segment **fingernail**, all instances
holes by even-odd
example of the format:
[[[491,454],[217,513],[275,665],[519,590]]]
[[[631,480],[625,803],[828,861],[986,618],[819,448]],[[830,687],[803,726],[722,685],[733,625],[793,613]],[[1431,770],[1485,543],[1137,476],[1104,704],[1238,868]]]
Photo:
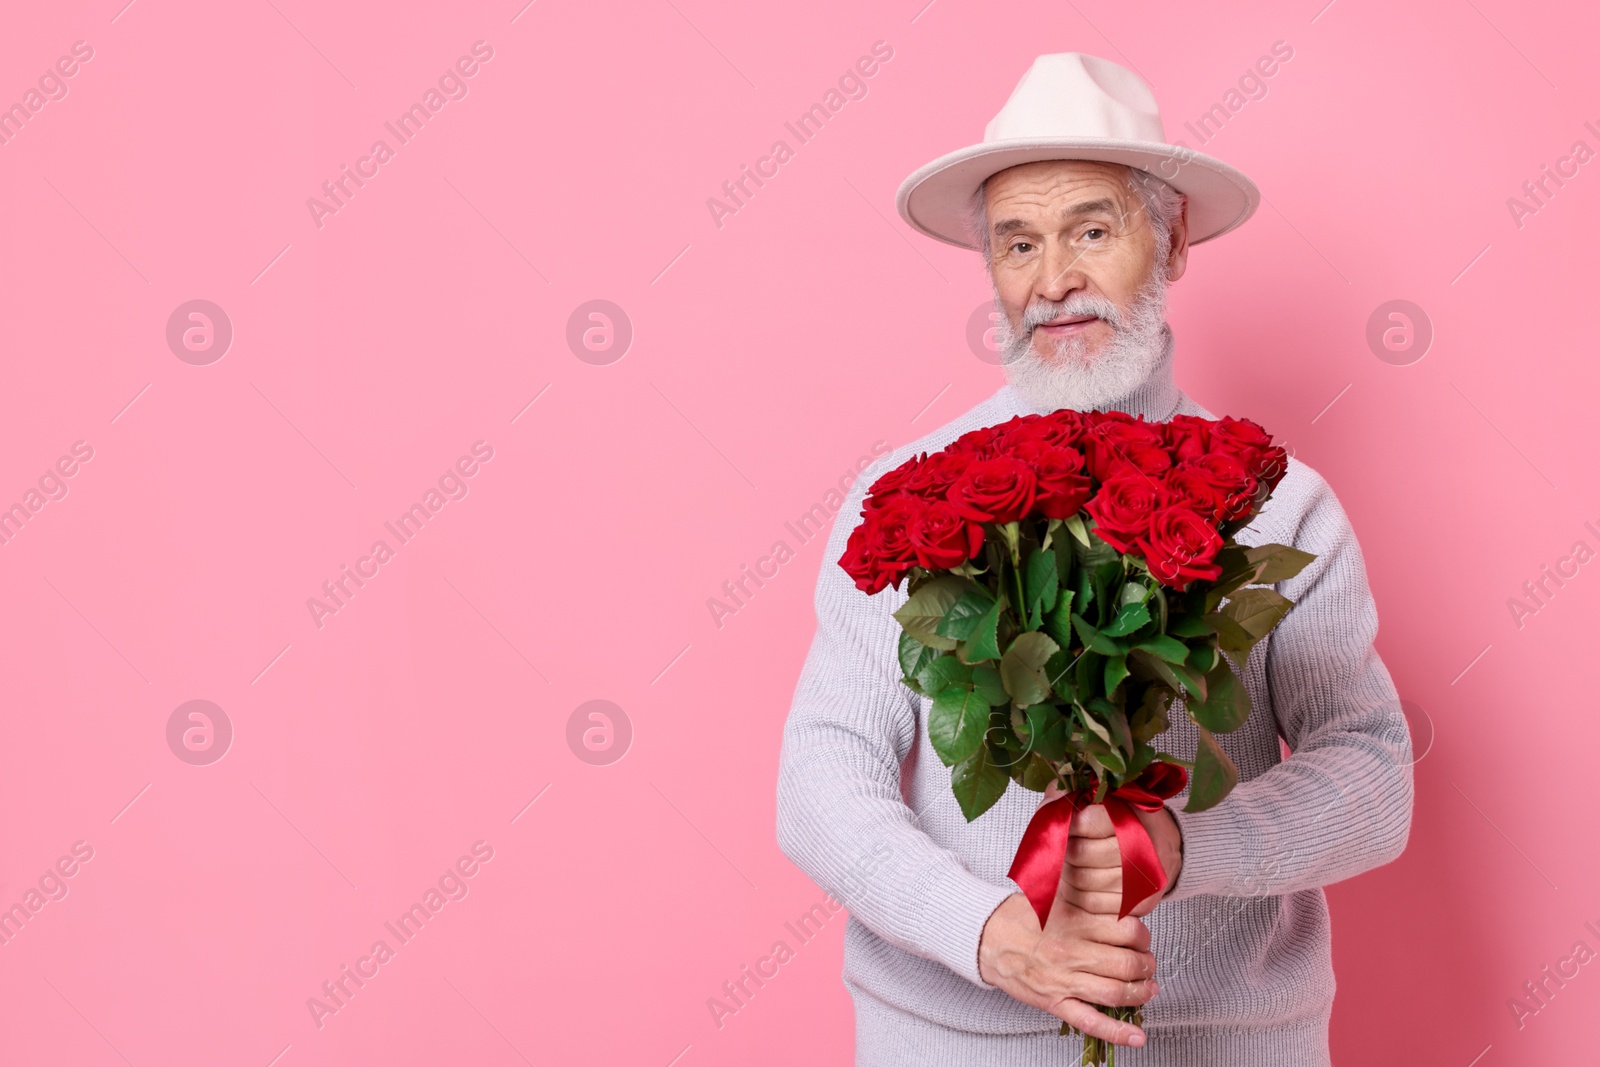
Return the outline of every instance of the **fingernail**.
[[[1145,1036],[1141,1033],[1136,1033],[1129,1038],[1129,1045],[1132,1047],[1141,1047],[1145,1042]]]

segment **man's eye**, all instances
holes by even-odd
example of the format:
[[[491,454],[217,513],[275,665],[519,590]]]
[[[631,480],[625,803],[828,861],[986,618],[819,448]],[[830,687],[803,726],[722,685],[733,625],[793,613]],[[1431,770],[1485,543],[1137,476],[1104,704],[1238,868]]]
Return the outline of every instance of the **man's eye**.
[[[1011,251],[1025,253],[1031,250],[1034,246],[1029,242],[1024,241],[1020,241],[1014,243],[1011,247]]]
[[[1083,233],[1085,237],[1095,234],[1107,235],[1108,231],[1103,228],[1093,227]]]

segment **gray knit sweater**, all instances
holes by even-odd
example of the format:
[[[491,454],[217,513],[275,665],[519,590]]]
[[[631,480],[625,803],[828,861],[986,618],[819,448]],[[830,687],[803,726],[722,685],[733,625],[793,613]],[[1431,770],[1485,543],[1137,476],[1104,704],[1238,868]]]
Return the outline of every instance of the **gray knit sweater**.
[[[1321,475],[1293,459],[1264,513],[1236,537],[1243,544],[1286,543],[1317,555],[1314,563],[1276,589],[1297,605],[1245,663],[1253,711],[1244,727],[1219,739],[1240,770],[1240,784],[1208,812],[1183,813],[1187,791],[1167,803],[1183,833],[1184,862],[1171,893],[1148,917],[1161,993],[1145,1007],[1147,1046],[1117,1049],[1125,1067],[1306,1067],[1329,1063],[1328,1025],[1335,988],[1327,903],[1321,887],[1394,860],[1408,839],[1413,793],[1410,738],[1390,676],[1372,646],[1378,624],[1360,549],[1340,503]],[[1059,1020],[983,982],[977,970],[977,943],[988,916],[1017,886],[1006,874],[1025,827],[1043,797],[1013,782],[997,805],[968,825],[926,733],[928,702],[900,684],[893,611],[906,601],[905,587],[865,596],[837,564],[872,480],[916,453],[940,449],[963,432],[1035,411],[1008,385],[921,440],[887,454],[861,474],[835,519],[814,598],[818,624],[783,735],[777,791],[777,833],[782,850],[847,909],[843,979],[855,1002],[860,1067],[1078,1063],[1080,1038],[1059,1036]],[[1175,386],[1170,330],[1163,363],[1133,394],[1108,407],[1160,421],[1180,412],[1214,419]],[[1176,714],[1159,747],[1192,759],[1198,738],[1186,715]]]

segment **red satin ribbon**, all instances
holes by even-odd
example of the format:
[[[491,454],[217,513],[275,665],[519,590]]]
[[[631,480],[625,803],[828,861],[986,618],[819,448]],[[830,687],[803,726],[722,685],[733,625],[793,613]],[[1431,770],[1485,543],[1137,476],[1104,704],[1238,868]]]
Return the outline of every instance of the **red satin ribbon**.
[[[1163,801],[1181,791],[1188,780],[1184,767],[1159,761],[1150,764],[1137,778],[1108,793],[1103,803],[1111,817],[1120,849],[1123,885],[1119,919],[1126,916],[1141,901],[1166,887],[1166,875],[1151,839],[1133,808],[1154,812],[1163,806]],[[1087,786],[1041,806],[1030,821],[1008,873],[1029,899],[1043,926],[1055,900],[1064,865],[1073,813],[1091,803],[1095,788]]]

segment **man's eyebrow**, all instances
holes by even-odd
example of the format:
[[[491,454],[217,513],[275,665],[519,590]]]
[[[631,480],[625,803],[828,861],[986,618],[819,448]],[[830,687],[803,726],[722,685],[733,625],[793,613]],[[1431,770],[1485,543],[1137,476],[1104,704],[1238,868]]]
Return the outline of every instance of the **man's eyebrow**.
[[[1111,198],[1100,198],[1077,204],[1063,212],[1062,219],[1070,219],[1086,215],[1115,213],[1119,207]],[[1028,228],[1028,223],[1021,219],[1011,218],[995,222],[993,231],[995,236],[1003,236],[1015,231]]]

